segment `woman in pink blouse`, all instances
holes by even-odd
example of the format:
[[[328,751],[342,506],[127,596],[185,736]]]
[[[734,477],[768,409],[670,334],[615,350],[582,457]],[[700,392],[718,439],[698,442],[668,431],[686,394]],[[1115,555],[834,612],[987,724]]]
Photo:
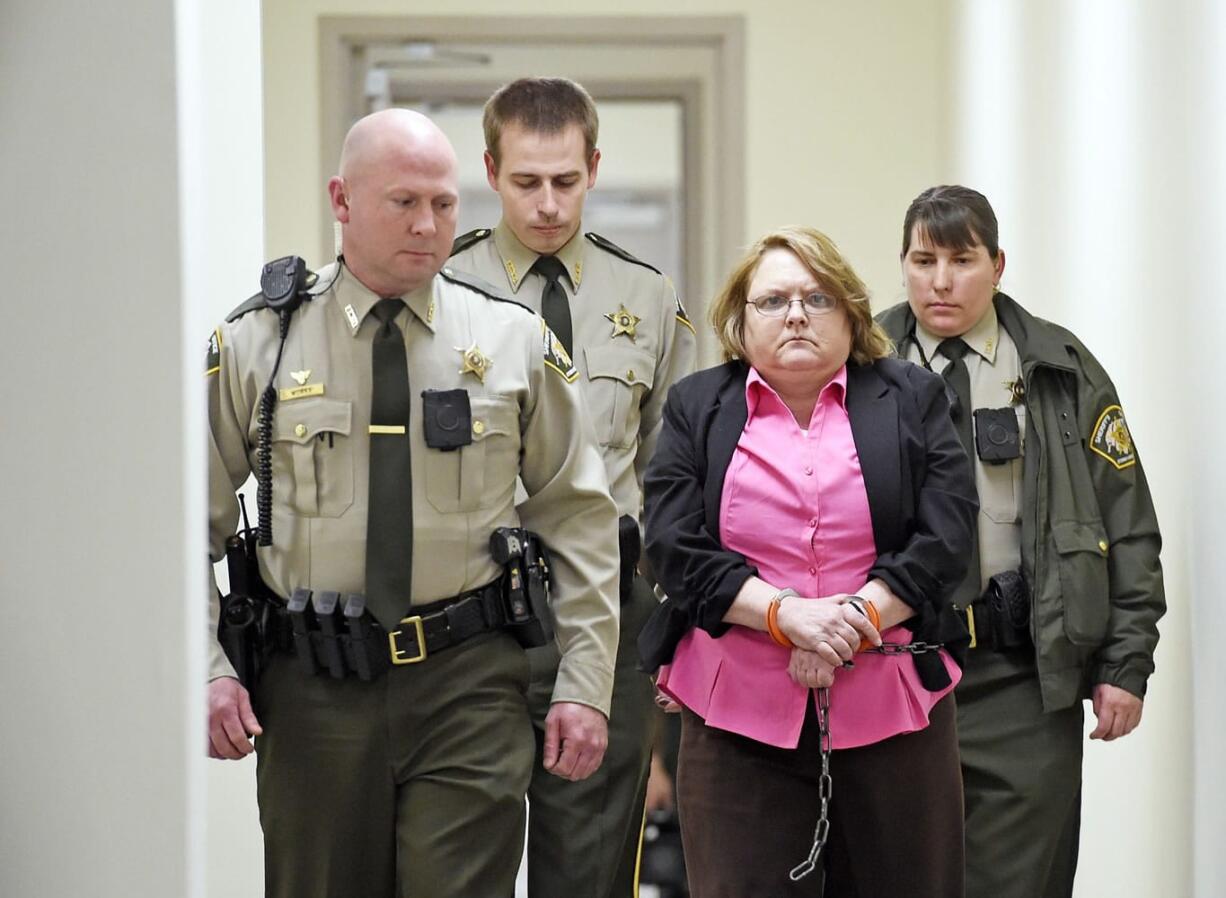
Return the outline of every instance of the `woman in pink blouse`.
[[[824,872],[827,896],[958,896],[962,894],[962,798],[952,694],[968,635],[946,599],[966,567],[976,503],[971,469],[950,418],[943,380],[917,366],[888,358],[890,343],[872,319],[865,287],[828,237],[812,229],[788,228],[765,235],[748,251],[711,307],[711,318],[728,362],[680,381],[669,394],[658,448],[646,475],[646,544],[654,574],[668,596],[639,636],[640,653],[664,694],[681,706],[683,716],[677,792],[690,885],[695,898],[819,895]]]

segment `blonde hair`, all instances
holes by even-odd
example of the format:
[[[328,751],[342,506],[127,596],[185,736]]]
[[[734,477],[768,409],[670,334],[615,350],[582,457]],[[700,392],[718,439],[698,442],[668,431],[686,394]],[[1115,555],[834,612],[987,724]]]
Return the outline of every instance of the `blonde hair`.
[[[795,226],[776,229],[759,238],[736,265],[725,284],[710,306],[708,316],[719,340],[725,360],[745,359],[744,326],[749,286],[762,257],[768,250],[779,248],[792,252],[814,275],[822,289],[845,309],[852,331],[850,359],[858,364],[867,364],[893,354],[893,344],[880,326],[873,320],[867,288],[830,238],[815,229]]]

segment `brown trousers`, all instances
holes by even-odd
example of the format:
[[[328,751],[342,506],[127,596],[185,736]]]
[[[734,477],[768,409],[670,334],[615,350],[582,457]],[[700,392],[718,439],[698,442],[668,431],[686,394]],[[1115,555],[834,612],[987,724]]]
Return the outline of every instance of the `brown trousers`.
[[[821,869],[796,883],[787,874],[808,857],[819,812],[820,756],[816,713],[811,700],[797,749],[782,749],[708,726],[700,718],[684,708],[677,791],[687,870],[693,898],[784,898],[821,895]],[[832,791],[829,838],[822,854],[826,898],[879,898],[895,894],[914,898],[960,898],[963,894],[963,806],[953,694],[933,707],[928,728],[863,747],[833,751],[831,757]]]

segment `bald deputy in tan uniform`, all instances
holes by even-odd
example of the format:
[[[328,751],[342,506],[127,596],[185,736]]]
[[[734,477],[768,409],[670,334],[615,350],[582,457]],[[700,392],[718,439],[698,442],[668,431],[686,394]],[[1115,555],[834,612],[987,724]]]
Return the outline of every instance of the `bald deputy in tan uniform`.
[[[583,88],[565,79],[523,79],[503,87],[486,104],[484,119],[488,180],[501,197],[503,216],[496,229],[474,231],[458,239],[450,265],[491,281],[540,313],[570,351],[580,372],[583,400],[594,423],[610,485],[621,519],[621,628],[607,758],[599,772],[582,783],[562,782],[536,767],[529,793],[529,894],[534,898],[630,898],[636,894],[645,794],[655,723],[652,681],[637,668],[636,635],[656,603],[648,583],[637,574],[642,475],[656,444],[663,404],[670,385],[694,369],[695,335],[670,282],[660,272],[595,234],[582,234],[581,219],[586,191],[595,184],[600,155],[596,146],[598,113]],[[530,703],[538,731],[538,751],[544,750],[543,723],[558,666],[558,653],[549,647],[529,651],[534,669]]]
[[[548,717],[546,763],[558,781],[587,778],[603,760],[617,639],[616,514],[573,367],[539,317],[476,280],[443,267],[454,236],[457,198],[455,152],[433,122],[407,110],[389,110],[360,119],[346,138],[339,174],[328,183],[333,210],[342,227],[343,258],[321,270],[309,297],[292,315],[278,366],[281,318],[261,297],[241,306],[215,333],[210,349],[210,552],[216,562],[239,517],[234,491],[259,465],[260,396],[271,379],[279,397],[271,430],[272,544],[259,549],[259,568],[269,588],[284,600],[300,589],[366,594],[367,609],[395,639],[380,644],[399,661],[374,679],[304,673],[301,652],[276,651],[250,697],[215,644],[210,681],[210,752],[214,757],[242,758],[255,734],[260,813],[265,836],[266,894],[273,896],[431,896],[510,896],[523,845],[524,799],[535,752],[527,703],[529,665],[524,649],[507,633],[490,538],[495,528],[521,526],[542,535],[552,556],[559,668]],[[529,498],[515,507],[517,477]],[[403,410],[388,412],[391,395]]]

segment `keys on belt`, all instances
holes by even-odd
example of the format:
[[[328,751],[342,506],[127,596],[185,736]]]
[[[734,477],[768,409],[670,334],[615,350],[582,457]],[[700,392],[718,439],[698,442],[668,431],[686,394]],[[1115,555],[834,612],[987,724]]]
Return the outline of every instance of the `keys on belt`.
[[[965,607],[954,605],[954,609],[963,619],[966,624],[970,637],[968,648],[975,648],[979,646],[979,642],[978,635],[979,629],[976,624],[976,604]]]

